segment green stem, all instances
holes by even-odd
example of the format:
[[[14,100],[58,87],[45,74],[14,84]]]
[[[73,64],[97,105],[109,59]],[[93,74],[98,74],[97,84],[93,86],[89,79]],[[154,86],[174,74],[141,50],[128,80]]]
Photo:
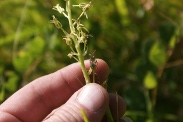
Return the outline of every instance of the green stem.
[[[73,32],[74,34],[75,30],[73,26],[72,19],[71,9],[71,5],[70,0],[66,0],[66,3],[68,15],[69,26],[72,34]]]
[[[148,119],[153,121],[153,106],[151,100],[150,101],[149,91],[146,89],[144,93],[146,100],[146,102],[147,106],[146,104],[147,109]]]
[[[80,48],[80,47],[79,43],[77,46],[76,44],[76,49],[78,53],[79,62],[84,76],[86,83],[86,84],[91,83],[91,81],[85,66],[84,63],[84,57]]]
[[[86,114],[84,110],[82,110],[80,111],[83,117],[84,121],[85,122],[89,122],[89,121]]]
[[[73,38],[74,41],[76,50],[78,54],[78,57],[81,68],[86,82],[86,84],[91,82],[90,79],[90,78],[87,71],[85,66],[84,63],[84,57],[80,47],[80,44],[77,40],[75,36],[73,37],[74,39]],[[68,15],[68,19],[71,32],[72,33],[76,32],[75,31],[72,21],[71,6],[70,0],[67,0],[66,3]]]
[[[111,112],[109,107],[108,107],[106,112],[105,113],[107,117],[107,122],[114,122]]]

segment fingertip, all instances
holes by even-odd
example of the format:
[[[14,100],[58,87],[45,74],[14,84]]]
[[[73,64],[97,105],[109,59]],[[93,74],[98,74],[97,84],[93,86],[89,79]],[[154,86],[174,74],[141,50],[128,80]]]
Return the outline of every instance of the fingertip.
[[[103,60],[101,59],[97,59],[97,61],[99,65],[99,70],[96,72],[100,74],[106,79],[109,73],[109,67],[107,63]]]
[[[109,97],[108,92],[100,85],[95,83],[92,83],[85,85],[82,90],[82,93],[79,93],[79,97],[81,94],[83,95],[80,99],[78,96],[78,100],[81,105],[87,114],[88,119],[92,122],[101,122],[102,119],[109,105]]]
[[[126,110],[126,105],[124,100],[121,96],[114,94],[109,94],[110,98],[110,103],[109,104],[113,118],[117,119],[118,117],[118,119],[123,116]]]
[[[106,107],[109,103],[109,99],[107,91],[102,87],[99,85],[94,83],[90,83],[90,84],[85,85],[79,93],[77,97],[78,100],[80,104],[81,104],[86,107],[86,108],[92,112],[96,112],[100,110],[101,109],[106,108]]]

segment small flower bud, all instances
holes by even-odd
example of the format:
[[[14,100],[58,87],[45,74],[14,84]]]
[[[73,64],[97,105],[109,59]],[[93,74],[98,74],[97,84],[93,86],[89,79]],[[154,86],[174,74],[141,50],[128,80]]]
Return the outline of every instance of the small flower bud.
[[[71,53],[70,52],[67,56],[70,58],[73,58],[73,54]]]
[[[72,45],[72,41],[68,36],[67,38],[65,38],[67,46],[68,45]]]
[[[60,6],[58,3],[57,5],[52,8],[60,13],[64,13],[65,9],[61,7]]]
[[[53,15],[52,18],[54,19],[50,20],[50,23],[53,23],[57,28],[61,29],[62,28],[62,24],[58,21],[56,17]]]

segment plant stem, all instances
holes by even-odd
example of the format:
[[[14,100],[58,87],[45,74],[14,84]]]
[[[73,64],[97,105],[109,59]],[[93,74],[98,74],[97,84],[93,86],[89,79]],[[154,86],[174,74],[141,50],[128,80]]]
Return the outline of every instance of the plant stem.
[[[80,111],[83,117],[84,121],[85,122],[89,122],[89,121],[86,114],[84,110],[82,110]]]
[[[153,106],[151,100],[150,101],[149,91],[146,89],[144,93],[146,99],[146,103],[147,111],[148,120],[151,120],[153,122],[154,117],[153,112]]]
[[[107,117],[107,122],[113,122],[114,121],[109,107],[108,107],[106,112],[105,113]]]
[[[86,82],[86,84],[91,82],[89,75],[84,64],[84,57],[80,47],[80,44],[77,40],[75,36],[73,38],[75,45],[75,49],[76,47],[77,54],[81,68]],[[66,3],[68,15],[68,19],[71,32],[71,34],[75,32],[75,31],[72,21],[72,20],[71,5],[70,0],[66,0]]]
[[[71,5],[70,0],[66,0],[66,6],[68,7],[66,7],[68,14],[69,28],[70,26],[71,33],[75,32],[75,30],[73,26],[72,19],[71,9]]]
[[[77,46],[76,44],[76,49],[78,53],[79,62],[84,76],[86,83],[86,84],[91,83],[91,81],[85,66],[84,63],[84,57],[80,48],[80,47],[79,43]]]

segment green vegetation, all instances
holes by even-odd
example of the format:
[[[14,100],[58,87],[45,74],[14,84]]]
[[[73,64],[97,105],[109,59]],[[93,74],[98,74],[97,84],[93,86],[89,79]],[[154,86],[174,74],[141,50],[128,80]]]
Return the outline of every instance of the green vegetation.
[[[92,5],[88,11],[88,21],[81,17],[83,23],[86,27],[92,36],[88,41],[89,50],[96,50],[95,56],[104,60],[108,63],[111,70],[108,80],[108,90],[112,92],[116,92],[125,98],[127,105],[127,109],[126,116],[129,116],[135,122],[141,122],[145,121],[150,122],[179,122],[183,121],[183,89],[182,91],[183,83],[183,58],[183,4],[182,0],[138,0],[134,1],[128,0],[100,0],[96,1],[92,1]],[[75,61],[66,57],[70,50],[60,35],[63,32],[54,27],[50,22],[54,14],[62,24],[63,28],[67,31],[70,29],[68,23],[64,16],[60,16],[58,12],[53,11],[52,7],[58,3],[62,5],[66,4],[64,0],[47,1],[19,0],[14,1],[8,0],[2,0],[0,3],[1,18],[0,16],[0,99],[1,103],[9,96],[21,87],[34,79],[55,71]],[[75,7],[73,13],[73,18],[77,18],[83,10],[79,11]],[[84,1],[82,0],[74,0],[74,5]]]

